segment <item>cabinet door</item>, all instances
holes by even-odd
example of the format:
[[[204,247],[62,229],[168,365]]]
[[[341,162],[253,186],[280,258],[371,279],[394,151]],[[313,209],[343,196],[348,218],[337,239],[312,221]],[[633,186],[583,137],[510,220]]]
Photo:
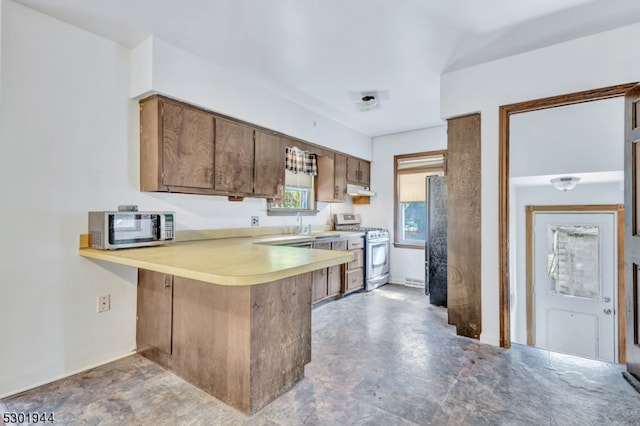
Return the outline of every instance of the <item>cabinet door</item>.
[[[327,267],[319,270],[313,271],[313,302],[315,302],[323,299],[327,296],[328,292],[328,284]]]
[[[335,153],[334,165],[335,179],[334,186],[335,184],[334,193],[334,201],[343,202],[346,194],[347,168],[347,157],[344,155]]]
[[[161,101],[162,142],[162,184],[168,187],[186,187],[208,189],[213,187],[212,177],[214,156],[214,120],[212,115],[200,110],[166,100]]]
[[[143,351],[151,347],[156,348],[165,353],[172,354],[172,317],[173,295],[173,276],[143,269],[139,269],[138,273],[136,338],[138,351]]]
[[[371,185],[370,184],[370,163],[366,161],[361,160],[359,164],[360,174],[360,184],[367,186]]]
[[[368,186],[370,182],[370,164],[369,162],[352,157],[347,157],[347,181],[351,183],[363,185]]]
[[[338,266],[329,267],[328,270],[327,282],[328,280],[327,289],[327,296],[334,296],[339,294],[341,289],[341,265],[336,265]]]
[[[313,243],[313,248],[316,249],[331,250],[332,248],[332,244],[330,241],[326,241],[324,242],[317,242]]]
[[[332,250],[346,251],[347,249],[347,240],[338,240],[332,242],[331,247]]]
[[[359,159],[352,157],[347,157],[347,181],[351,183],[359,183],[360,170],[359,169]]]
[[[254,195],[277,199],[282,198],[284,192],[285,170],[285,162],[284,143],[282,139],[277,135],[257,130],[255,132],[255,156],[254,179]]]
[[[240,194],[249,194],[253,192],[254,138],[253,128],[227,120],[216,118],[214,171],[215,169],[215,190],[231,195]]]
[[[364,276],[362,268],[346,271],[345,276],[345,293],[348,292],[363,288],[364,286]]]
[[[348,263],[347,264],[347,270],[357,269],[358,268],[362,268],[364,264],[363,259],[363,250],[359,249],[361,250],[354,250],[352,251],[354,255],[354,260]]]
[[[330,202],[334,201],[335,191],[335,185],[334,172],[335,168],[334,159],[332,156],[318,156],[317,158],[318,174],[316,178],[317,186],[317,201]]]

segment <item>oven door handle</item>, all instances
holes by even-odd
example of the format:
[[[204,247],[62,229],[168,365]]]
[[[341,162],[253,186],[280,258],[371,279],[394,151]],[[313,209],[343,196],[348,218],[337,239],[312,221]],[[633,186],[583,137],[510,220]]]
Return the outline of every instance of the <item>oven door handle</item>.
[[[390,239],[385,237],[384,238],[370,239],[367,240],[368,243],[371,244],[390,243]]]

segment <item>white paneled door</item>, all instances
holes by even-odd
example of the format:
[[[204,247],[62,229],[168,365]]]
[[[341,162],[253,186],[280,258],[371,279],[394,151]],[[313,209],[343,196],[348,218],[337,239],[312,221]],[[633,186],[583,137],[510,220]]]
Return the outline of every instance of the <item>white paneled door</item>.
[[[534,280],[535,346],[553,351],[614,363],[617,358],[616,349],[616,285],[617,281],[616,252],[615,213],[534,213],[534,249],[533,256]]]

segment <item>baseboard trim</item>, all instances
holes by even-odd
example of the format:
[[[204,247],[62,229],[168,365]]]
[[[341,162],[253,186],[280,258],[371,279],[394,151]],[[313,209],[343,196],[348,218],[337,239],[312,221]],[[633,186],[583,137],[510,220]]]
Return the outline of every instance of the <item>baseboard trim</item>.
[[[101,366],[127,357],[136,354],[135,350],[117,357],[89,366],[85,367],[63,375],[35,384],[4,394],[0,395],[0,400],[8,397],[15,396],[20,394],[31,390],[57,381]]]
[[[622,374],[624,378],[636,391],[640,393],[640,380],[639,380],[634,376],[630,373],[626,371],[623,371]]]

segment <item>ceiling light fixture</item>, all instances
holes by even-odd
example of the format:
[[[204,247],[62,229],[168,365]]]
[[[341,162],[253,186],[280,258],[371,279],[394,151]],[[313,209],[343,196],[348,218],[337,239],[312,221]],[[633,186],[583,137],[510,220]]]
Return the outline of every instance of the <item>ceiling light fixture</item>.
[[[557,190],[560,190],[565,192],[574,188],[581,179],[581,178],[573,176],[562,176],[564,177],[559,177],[549,180]]]
[[[381,107],[380,100],[385,96],[377,96],[379,95],[377,91],[365,91],[367,92],[354,93],[352,98],[355,104],[356,108],[360,111],[365,112],[378,109]]]
[[[373,95],[366,95],[361,98],[360,109],[363,111],[368,111],[373,109],[377,107],[378,106],[378,102],[375,96]]]

